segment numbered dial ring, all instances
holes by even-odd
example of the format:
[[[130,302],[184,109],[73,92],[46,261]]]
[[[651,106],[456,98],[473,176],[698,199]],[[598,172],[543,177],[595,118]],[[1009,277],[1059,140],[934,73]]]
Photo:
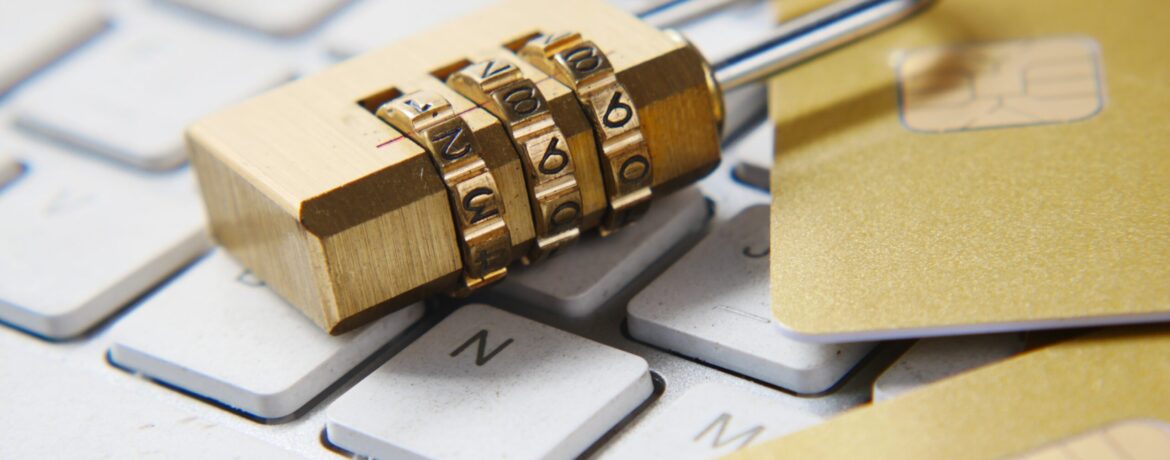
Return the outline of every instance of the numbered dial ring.
[[[489,110],[504,123],[520,155],[525,172],[536,230],[537,242],[532,252],[524,259],[526,263],[544,258],[557,249],[575,241],[579,237],[582,212],[582,197],[575,175],[567,140],[552,118],[547,102],[538,87],[530,80],[524,77],[517,66],[503,59],[487,59],[459,70],[448,78],[448,85]]]
[[[419,91],[402,96],[384,104],[377,110],[377,115],[418,143],[430,154],[445,183],[459,234],[464,270],[463,280],[466,293],[502,278],[506,275],[511,253],[511,236],[506,224],[503,203],[495,179],[480,155],[482,149],[473,132],[464,120],[454,112],[449,102],[439,94],[429,91]]]
[[[592,42],[584,40],[575,32],[539,36],[528,42],[519,53],[523,58],[574,90],[595,128],[600,149],[603,176],[609,203],[609,209],[600,229],[603,236],[638,218],[648,209],[651,197],[652,171],[651,163],[634,103],[628,91],[618,80],[611,64],[599,47]]]

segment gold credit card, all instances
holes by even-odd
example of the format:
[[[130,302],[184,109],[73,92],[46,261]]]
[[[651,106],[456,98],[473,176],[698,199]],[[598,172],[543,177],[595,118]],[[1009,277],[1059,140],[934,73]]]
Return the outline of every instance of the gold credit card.
[[[730,458],[809,459],[1011,459],[1015,460],[1170,459],[1170,332],[1165,326],[1134,326],[1107,330],[1045,348],[942,381],[894,399],[854,410],[818,426],[745,449]]]
[[[785,74],[772,81],[770,110],[776,125],[776,157],[772,177],[771,273],[774,316],[786,332],[804,340],[834,342],[1159,321],[1170,320],[1170,45],[1170,3],[1133,0],[945,0],[908,22]]]

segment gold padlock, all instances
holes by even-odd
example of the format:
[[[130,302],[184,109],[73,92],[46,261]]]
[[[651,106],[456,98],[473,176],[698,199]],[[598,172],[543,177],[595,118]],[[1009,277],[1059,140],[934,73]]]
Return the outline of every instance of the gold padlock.
[[[713,67],[679,35],[663,32],[599,0],[564,1],[512,0],[342,63],[239,104],[195,123],[187,132],[191,160],[198,177],[214,238],[278,293],[330,333],[338,333],[434,293],[465,293],[502,278],[510,261],[541,259],[595,227],[607,234],[634,220],[658,196],[695,181],[717,166],[723,110],[720,90],[743,84],[845,42],[910,11],[924,0],[848,0],[801,18],[768,40],[782,44],[803,37],[812,41],[779,57],[757,58],[762,48],[731,56]],[[856,11],[893,5],[892,13],[858,18]],[[807,27],[828,28],[830,41]]]

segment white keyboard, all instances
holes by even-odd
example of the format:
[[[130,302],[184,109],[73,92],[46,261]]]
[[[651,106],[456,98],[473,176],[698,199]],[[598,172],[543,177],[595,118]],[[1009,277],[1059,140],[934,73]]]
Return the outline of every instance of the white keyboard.
[[[768,182],[773,128],[762,120],[764,98],[758,86],[728,96],[730,134],[721,166],[698,185],[661,198],[639,224],[604,240],[592,235],[540,266],[516,269],[506,281],[466,301],[436,300],[406,308],[337,338],[326,335],[208,240],[197,190],[182,147],[184,125],[213,110],[491,1],[416,2],[321,0],[54,0],[4,2],[0,9],[0,409],[0,458],[290,458],[398,457],[413,458],[710,458],[820,422],[870,400],[892,398],[930,382],[1020,352],[1018,336],[997,336],[901,343],[813,345],[792,341],[776,331],[768,309]],[[739,33],[770,25],[765,5],[744,3],[680,28],[702,49],[724,50]],[[631,12],[655,11],[664,0],[614,0]]]

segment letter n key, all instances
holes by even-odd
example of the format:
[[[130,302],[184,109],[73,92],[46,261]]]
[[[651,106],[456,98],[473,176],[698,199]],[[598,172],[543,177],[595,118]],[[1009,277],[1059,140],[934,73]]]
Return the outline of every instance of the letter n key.
[[[489,352],[487,352],[487,345],[488,329],[482,329],[449,354],[452,358],[457,356],[474,343],[477,343],[476,366],[482,366],[488,362],[505,348],[513,342],[513,338],[508,338],[498,346]]]

